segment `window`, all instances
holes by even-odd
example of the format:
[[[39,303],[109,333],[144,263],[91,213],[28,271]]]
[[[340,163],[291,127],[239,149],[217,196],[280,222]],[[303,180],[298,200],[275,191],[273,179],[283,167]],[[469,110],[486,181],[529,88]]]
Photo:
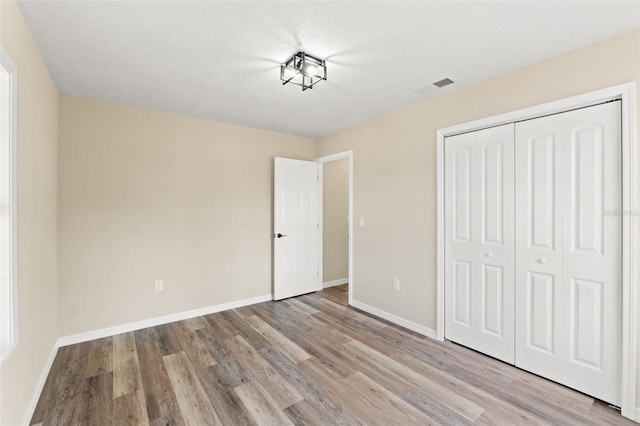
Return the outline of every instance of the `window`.
[[[6,360],[18,343],[17,314],[17,245],[16,198],[17,138],[17,68],[4,50],[0,48],[0,365]]]

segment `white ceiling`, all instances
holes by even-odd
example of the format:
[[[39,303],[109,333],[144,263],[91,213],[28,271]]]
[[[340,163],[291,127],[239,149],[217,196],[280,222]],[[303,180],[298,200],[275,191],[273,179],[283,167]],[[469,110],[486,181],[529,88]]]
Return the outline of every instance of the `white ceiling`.
[[[309,137],[323,135],[388,112],[460,88],[640,26],[640,1],[502,2],[335,2],[79,1],[20,1],[19,5],[59,90],[63,93]],[[299,49],[326,59],[329,79],[304,92],[295,85],[281,86],[278,65]],[[440,90],[430,84],[447,76],[457,83]]]

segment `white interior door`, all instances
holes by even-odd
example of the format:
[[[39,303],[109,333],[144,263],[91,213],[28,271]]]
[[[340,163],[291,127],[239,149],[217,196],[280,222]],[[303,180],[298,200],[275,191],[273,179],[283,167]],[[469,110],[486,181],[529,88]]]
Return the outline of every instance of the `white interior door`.
[[[278,300],[320,290],[318,255],[319,232],[318,225],[318,188],[319,164],[315,162],[275,157],[274,163],[274,299]]]
[[[614,102],[516,124],[516,190],[517,208],[516,225],[517,318],[516,365],[562,383],[613,404],[620,405],[621,259],[621,160],[620,103]]]
[[[513,135],[513,123],[479,131],[448,137],[445,143],[445,319],[445,334],[446,338],[510,363],[514,363],[514,260]]]

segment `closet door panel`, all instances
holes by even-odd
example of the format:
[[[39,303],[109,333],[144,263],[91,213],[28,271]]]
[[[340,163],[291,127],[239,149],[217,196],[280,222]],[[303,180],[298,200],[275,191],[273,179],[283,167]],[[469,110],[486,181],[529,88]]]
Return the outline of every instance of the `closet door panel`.
[[[514,137],[514,125],[511,124],[477,131],[477,155],[479,191],[479,240],[477,246],[479,273],[479,285],[474,288],[473,297],[475,310],[474,317],[478,325],[477,338],[477,350],[510,363],[514,363],[514,304],[515,300],[514,283],[514,197],[513,193],[514,165],[513,161]]]
[[[515,173],[516,227],[516,365],[558,381],[562,378],[562,369],[557,360],[564,358],[565,347],[561,344],[567,332],[562,325],[562,185],[561,116],[556,115],[517,123],[515,129],[516,134],[515,159],[517,165]]]
[[[565,164],[563,168],[564,217],[563,296],[566,301],[565,307],[568,351],[567,358],[563,360],[565,375],[564,382],[589,394],[619,406],[620,397],[619,374],[621,299],[620,271],[621,241],[621,168],[620,105],[618,101],[562,114]]]
[[[477,172],[476,155],[476,135],[472,133],[448,137],[445,144],[445,300],[446,307],[445,322],[445,337],[470,347],[475,347],[476,339],[476,327],[472,312],[474,301],[473,289],[479,281],[476,248],[478,229],[477,222],[477,180],[474,176]]]

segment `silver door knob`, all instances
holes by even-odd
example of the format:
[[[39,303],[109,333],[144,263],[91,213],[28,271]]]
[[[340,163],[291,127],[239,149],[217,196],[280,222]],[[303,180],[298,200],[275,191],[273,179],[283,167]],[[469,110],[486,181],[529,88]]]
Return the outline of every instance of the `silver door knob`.
[[[539,258],[538,261],[538,263],[542,264],[546,264],[547,263],[547,259],[543,258]]]
[[[491,252],[489,252],[485,254],[485,258],[486,257],[490,258],[494,256],[495,255]]]

